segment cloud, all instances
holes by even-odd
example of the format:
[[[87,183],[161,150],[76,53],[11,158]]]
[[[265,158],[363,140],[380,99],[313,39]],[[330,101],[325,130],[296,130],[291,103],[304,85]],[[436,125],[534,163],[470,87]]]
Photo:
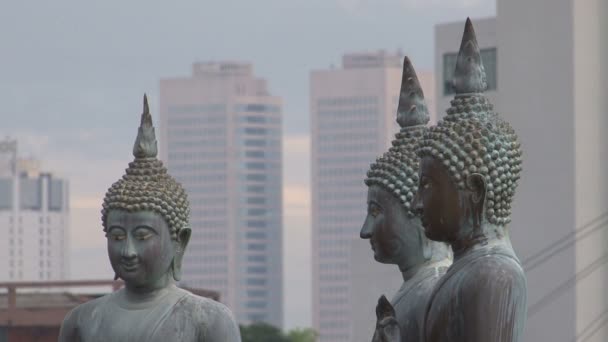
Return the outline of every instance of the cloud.
[[[104,280],[111,280],[113,276],[113,271],[110,265],[104,243],[104,245],[98,247],[74,248],[71,251],[70,278],[74,280],[83,280],[87,279]],[[86,291],[79,291],[82,292],[91,292],[91,288],[87,288]],[[109,292],[106,288],[103,292]]]
[[[3,129],[0,133],[0,139],[4,139],[17,140],[17,151],[19,157],[26,158],[39,158],[43,156],[50,146],[50,139],[49,135],[43,134],[37,134],[27,131],[11,131],[10,133]]]
[[[336,0],[337,5],[341,8],[347,12],[353,13],[357,11],[360,7],[363,1],[364,0]]]
[[[285,185],[283,189],[283,200],[285,207],[289,210],[294,209],[298,209],[298,210],[310,207],[310,187],[306,186],[296,185]]]
[[[310,136],[302,134],[300,135],[286,135],[283,139],[283,180],[285,185],[292,185],[309,186],[310,180]]]
[[[311,280],[311,229],[310,206],[310,135],[286,135],[283,140],[283,177],[284,181],[283,190],[283,218],[284,282],[284,303],[285,317],[284,328],[289,329],[296,327],[311,327],[312,278]]]
[[[311,228],[309,188],[300,186],[285,186],[283,190],[284,198],[283,243],[284,257],[283,261],[284,269],[284,305],[285,317],[284,328],[289,329],[296,327],[311,327],[312,280],[311,275]]]
[[[402,5],[407,8],[413,9],[424,8],[435,8],[440,7],[445,9],[448,8],[469,8],[478,6],[482,4],[485,0],[401,0]]]
[[[426,10],[431,8],[447,10],[448,9],[468,9],[476,7],[493,0],[379,0],[335,0],[338,7],[349,14],[367,14],[381,8],[391,8],[398,9],[399,7],[403,7],[407,9],[424,9]]]
[[[70,241],[72,249],[101,248],[105,248],[105,239],[102,227],[101,220],[100,207],[94,208],[82,208],[72,209],[70,213],[70,233],[71,241]]]
[[[76,197],[72,197],[70,203],[70,207],[72,210],[77,209],[97,209],[101,210],[103,200],[102,196],[80,196]]]

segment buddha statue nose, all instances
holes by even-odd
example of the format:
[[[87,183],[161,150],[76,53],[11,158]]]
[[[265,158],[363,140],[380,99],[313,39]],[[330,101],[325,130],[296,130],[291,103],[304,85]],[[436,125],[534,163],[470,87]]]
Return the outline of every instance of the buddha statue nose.
[[[121,254],[122,259],[126,260],[130,260],[135,259],[137,255],[135,247],[133,243],[133,239],[127,238],[126,237]]]
[[[372,236],[373,228],[369,221],[369,217],[367,217],[361,229],[360,234],[360,238],[363,239],[370,239]]]

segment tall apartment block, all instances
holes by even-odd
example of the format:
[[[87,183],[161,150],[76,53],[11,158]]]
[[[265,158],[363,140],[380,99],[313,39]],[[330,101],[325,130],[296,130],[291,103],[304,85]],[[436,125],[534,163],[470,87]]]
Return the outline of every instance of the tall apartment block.
[[[223,302],[232,309],[240,323],[263,322],[282,327],[283,318],[282,299],[282,188],[281,143],[282,100],[268,92],[266,80],[254,76],[252,64],[228,62],[207,62],[193,64],[192,76],[162,79],[160,85],[161,154],[171,173],[187,190],[191,206],[192,237],[183,262],[183,285],[219,291]]]
[[[342,56],[342,68],[312,71],[310,75],[310,85],[312,184],[312,290],[313,294],[312,313],[313,328],[320,333],[320,342],[354,341],[353,309],[358,307],[351,298],[351,274],[356,273],[358,280],[365,280],[365,270],[355,269],[356,265],[351,265],[351,246],[354,240],[359,239],[359,232],[366,214],[367,188],[363,182],[370,163],[387,150],[398,129],[396,116],[401,80],[403,56],[382,51],[368,53],[353,53]],[[420,72],[418,74],[433,113],[432,74]],[[363,244],[364,251],[352,251],[358,254],[365,253],[373,260],[373,254],[368,244]],[[374,272],[370,272],[367,281],[378,282],[373,277]],[[372,318],[375,305],[369,308]],[[371,331],[367,340],[371,339]]]
[[[17,140],[0,140],[0,237],[0,281],[19,281],[64,280],[69,277],[69,217],[68,182],[40,170],[40,164],[37,160],[19,159],[17,152]]]

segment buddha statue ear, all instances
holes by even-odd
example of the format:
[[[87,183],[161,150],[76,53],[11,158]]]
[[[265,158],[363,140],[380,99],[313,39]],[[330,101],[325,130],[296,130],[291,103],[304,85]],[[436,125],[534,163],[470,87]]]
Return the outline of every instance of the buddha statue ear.
[[[174,257],[171,265],[173,277],[175,281],[179,281],[181,278],[181,270],[183,257],[185,253],[186,248],[191,236],[191,230],[188,226],[181,229],[177,235],[177,239],[175,243],[177,244]]]
[[[472,209],[472,214],[473,222],[475,227],[480,227],[483,217],[486,194],[487,187],[485,177],[478,173],[473,173],[468,175],[466,179],[466,187],[470,194],[469,199],[470,208]]]

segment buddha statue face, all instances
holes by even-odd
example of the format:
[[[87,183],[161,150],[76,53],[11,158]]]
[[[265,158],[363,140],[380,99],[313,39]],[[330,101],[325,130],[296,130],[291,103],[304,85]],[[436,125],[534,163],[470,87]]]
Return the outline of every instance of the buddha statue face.
[[[418,217],[411,217],[399,199],[383,188],[377,185],[371,185],[368,190],[368,206],[367,215],[360,233],[361,238],[370,240],[371,247],[376,261],[389,264],[399,264],[406,268],[424,261],[423,255],[427,254],[425,249],[428,249]]]
[[[365,183],[368,187],[368,213],[360,233],[361,238],[370,240],[375,260],[382,263],[397,264],[403,270],[422,263],[431,258],[430,243],[424,236],[419,219],[410,205],[418,184],[419,159],[416,155],[415,148],[425,132],[429,117],[422,90],[411,61],[406,57],[404,58],[401,90],[397,114],[397,122],[401,128],[392,142],[391,148],[370,165]]]
[[[420,185],[414,200],[413,206],[420,216],[427,237],[434,241],[452,242],[458,240],[461,236],[472,234],[470,230],[479,225],[483,219],[483,206],[485,198],[485,183],[482,176],[478,174],[469,175],[464,189],[459,189],[453,181],[444,165],[435,158],[427,156],[422,158],[420,165]]]
[[[132,288],[157,288],[165,286],[173,279],[174,269],[179,269],[184,251],[188,243],[189,235],[182,232],[180,237],[172,238],[168,225],[161,215],[151,211],[140,211],[130,212],[122,210],[111,210],[107,217],[107,245],[109,258],[113,269],[116,275],[125,281],[126,285]]]
[[[514,129],[493,110],[493,106],[483,93],[487,85],[479,48],[471,22],[467,21],[455,67],[453,85],[456,94],[444,117],[424,135],[417,146],[417,154],[423,161],[420,174],[426,177],[425,183],[419,182],[419,196],[413,204],[415,208],[424,212],[423,222],[427,229],[427,236],[440,235],[443,241],[454,238],[457,221],[461,226],[468,219],[473,226],[478,226],[485,222],[495,226],[504,227],[511,221],[511,206],[522,168],[522,150]]]

